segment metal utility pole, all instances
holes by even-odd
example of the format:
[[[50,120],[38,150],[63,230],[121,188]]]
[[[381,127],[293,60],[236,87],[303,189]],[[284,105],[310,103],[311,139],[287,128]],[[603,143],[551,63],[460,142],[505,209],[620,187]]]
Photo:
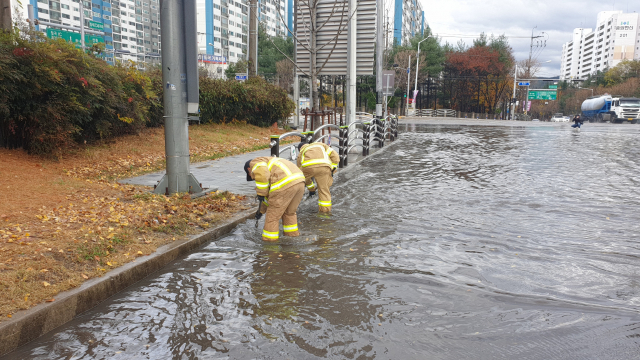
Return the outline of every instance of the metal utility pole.
[[[257,72],[258,66],[257,61],[258,40],[257,5],[257,0],[250,0],[249,18],[249,53],[248,76],[249,78],[257,76]]]
[[[348,23],[347,59],[347,91],[346,118],[347,125],[349,125],[355,121],[356,105],[356,83],[357,49],[356,45],[357,37],[357,0],[348,0],[349,15],[351,18]]]
[[[198,86],[196,19],[196,0],[163,0],[161,5],[162,67],[162,78],[164,86],[163,96],[165,128],[166,173],[153,192],[163,194],[171,194],[179,192],[200,193],[203,189],[189,170],[190,163],[188,133],[188,113],[196,113],[198,109]]]
[[[407,83],[407,88],[406,107],[405,116],[408,116],[409,106],[409,101],[410,81],[410,70],[411,60],[411,56],[409,55],[408,65],[407,72],[407,78],[408,76]]]
[[[516,96],[517,68],[517,62],[515,65],[514,79],[513,90],[512,104],[511,115],[511,120],[514,120],[515,110],[515,100]]]
[[[85,46],[85,38],[84,11],[84,2],[79,2],[80,7],[79,8],[80,12],[79,16],[80,20],[80,24],[81,42],[81,47],[84,52]]]
[[[294,90],[295,112],[294,114],[295,118],[294,120],[296,128],[300,126],[300,97],[299,78],[296,67],[294,65],[293,69],[294,75]],[[294,21],[293,28],[294,26],[293,33],[297,35],[297,0],[289,0],[294,2],[293,10]],[[297,50],[298,42],[293,38],[294,47],[293,60],[294,64],[297,64]]]
[[[532,32],[530,44],[530,52],[527,67],[527,72],[525,76],[528,78],[534,77],[531,74],[531,68],[533,59],[533,55],[534,41],[536,39],[545,37],[544,35],[534,36],[534,31],[537,27],[536,25],[532,30]],[[543,45],[541,42],[538,46],[537,44],[536,47],[546,47],[546,39]],[[545,32],[540,33],[545,35]]]
[[[0,29],[3,30],[10,31],[12,27],[11,0],[0,0]]]
[[[384,97],[383,92],[383,54],[384,50],[383,46],[384,40],[384,33],[383,28],[384,24],[384,13],[383,8],[384,4],[384,0],[376,0],[377,8],[377,19],[376,59],[376,88],[377,94],[376,113],[376,117],[383,118],[382,103]]]

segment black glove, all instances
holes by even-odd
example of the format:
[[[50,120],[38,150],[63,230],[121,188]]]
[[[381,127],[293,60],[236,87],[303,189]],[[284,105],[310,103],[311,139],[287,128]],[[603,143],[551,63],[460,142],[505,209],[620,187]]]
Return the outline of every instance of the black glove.
[[[257,196],[258,202],[260,203],[264,202],[265,197],[263,196]]]
[[[309,194],[308,198],[309,196],[309,198],[314,196],[316,193],[316,191],[310,191]]]
[[[261,219],[261,218],[263,214],[259,211],[261,210],[258,210],[255,215],[255,219],[257,220]]]

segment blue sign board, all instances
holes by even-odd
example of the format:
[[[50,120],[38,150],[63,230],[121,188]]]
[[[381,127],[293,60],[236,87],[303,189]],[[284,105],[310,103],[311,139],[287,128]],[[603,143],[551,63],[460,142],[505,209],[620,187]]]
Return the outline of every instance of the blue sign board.
[[[408,67],[407,71],[408,75],[410,73],[410,69]]]
[[[247,80],[247,75],[245,74],[243,75],[235,75],[235,80],[239,80],[243,81]]]
[[[530,83],[528,82],[519,82],[518,85],[521,86],[530,86]]]

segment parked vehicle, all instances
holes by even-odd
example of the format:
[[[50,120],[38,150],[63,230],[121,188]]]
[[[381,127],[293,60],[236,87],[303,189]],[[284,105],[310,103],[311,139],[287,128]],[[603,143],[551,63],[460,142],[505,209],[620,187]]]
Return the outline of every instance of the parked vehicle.
[[[604,95],[590,98],[584,101],[581,108],[584,119],[593,122],[604,122],[608,121],[614,123],[620,123],[627,122],[635,124],[640,120],[640,98],[611,97],[613,96],[606,94]]]
[[[561,113],[557,113],[555,114],[554,114],[550,121],[553,122],[563,122],[563,114]]]
[[[571,121],[571,117],[569,116],[563,116],[563,117],[562,121],[565,122],[569,122]]]

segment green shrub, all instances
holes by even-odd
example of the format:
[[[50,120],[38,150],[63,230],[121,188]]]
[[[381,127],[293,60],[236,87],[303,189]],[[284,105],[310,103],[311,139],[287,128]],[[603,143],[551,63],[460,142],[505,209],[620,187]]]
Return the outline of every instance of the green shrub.
[[[160,126],[164,124],[162,100],[163,85],[161,67],[153,67],[147,72],[138,71],[133,63],[111,66],[99,58],[100,48],[92,48],[87,54],[63,40],[52,40],[24,25],[9,32],[0,31],[0,146],[11,148],[23,148],[34,154],[60,155],[63,150],[77,142],[93,141],[137,132],[145,126]],[[286,92],[260,78],[249,79],[246,83],[200,78],[200,104],[203,123],[221,123],[238,120],[259,126],[269,126],[292,113],[295,105],[287,96]]]
[[[40,33],[23,29],[0,33],[0,105],[0,145],[11,148],[23,148],[34,154],[56,154],[76,141],[88,141],[137,132],[149,122],[150,108],[158,106],[159,98],[152,90],[151,79],[132,65],[111,66],[93,54],[85,54],[73,45],[61,40],[50,40]]]
[[[249,79],[245,83],[232,80],[225,80],[205,78],[200,79],[200,103],[202,123],[223,123],[235,120],[244,121],[250,124],[264,127],[269,126],[281,119],[287,117],[295,108],[294,102],[289,99],[286,92],[279,87],[270,84],[263,79],[258,77]]]

